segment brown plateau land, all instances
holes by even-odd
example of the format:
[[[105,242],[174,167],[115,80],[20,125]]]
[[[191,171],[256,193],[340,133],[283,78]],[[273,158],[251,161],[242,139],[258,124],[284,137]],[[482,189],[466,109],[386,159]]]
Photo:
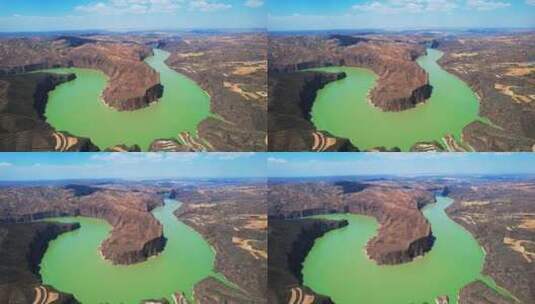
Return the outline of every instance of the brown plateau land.
[[[492,125],[475,122],[467,126],[463,132],[463,141],[467,143],[477,151],[534,151],[535,143],[535,67],[533,63],[535,59],[535,34],[531,32],[519,34],[469,35],[458,37],[437,39],[438,48],[446,54],[439,60],[439,64],[451,73],[456,75],[468,84],[477,94],[480,100],[480,113],[491,121]]]
[[[267,131],[267,39],[264,33],[243,34],[213,35],[185,35],[180,38],[162,38],[157,42],[159,47],[172,53],[166,62],[170,67],[196,81],[209,95],[211,99],[211,110],[215,115],[208,118],[201,122],[198,128],[198,138],[186,140],[193,151],[211,150],[216,151],[266,151]]]
[[[195,285],[195,296],[198,303],[268,303],[266,299],[267,265],[267,243],[266,188],[264,184],[252,184],[250,185],[230,185],[202,186],[182,191],[178,190],[174,192],[174,196],[184,204],[174,213],[180,219],[200,233],[213,247],[216,253],[215,269],[241,289],[235,289],[212,278],[208,278]]]

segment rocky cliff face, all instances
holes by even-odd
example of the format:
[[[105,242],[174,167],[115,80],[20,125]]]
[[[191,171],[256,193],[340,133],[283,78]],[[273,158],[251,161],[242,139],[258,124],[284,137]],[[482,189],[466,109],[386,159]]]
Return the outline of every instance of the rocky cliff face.
[[[120,111],[132,111],[146,107],[148,107],[152,102],[156,102],[163,94],[164,87],[160,84],[157,84],[149,88],[148,88],[143,96],[128,98],[122,100],[120,99],[106,101],[106,96],[104,100],[111,107]]]
[[[329,231],[347,226],[347,221],[335,221],[315,219],[283,220],[269,219],[269,228],[268,241],[269,247],[268,270],[268,289],[269,287],[268,300],[269,303],[288,303],[291,298],[298,300],[291,303],[303,303],[328,304],[333,303],[331,299],[325,296],[319,295],[309,288],[303,285],[302,271],[303,263],[308,253],[311,249],[316,239],[319,238]],[[297,294],[302,295],[297,298]],[[308,302],[303,301],[307,298]]]
[[[387,99],[382,97],[382,91],[376,87],[371,94],[371,100],[374,105],[386,111],[398,112],[412,108],[414,108],[417,104],[425,102],[431,96],[432,90],[432,85],[426,84],[416,88],[411,92],[410,96],[393,99]]]
[[[66,132],[58,132],[45,122],[44,113],[48,97],[48,93],[58,85],[74,79],[75,75],[59,75],[43,73],[9,76],[0,76],[0,120],[2,121],[0,129],[0,151],[98,151],[97,147],[87,138],[74,136]]]
[[[59,235],[79,228],[79,224],[39,223],[31,223],[27,224],[0,224],[0,264],[0,272],[4,278],[0,282],[0,302],[8,304],[29,303],[41,303],[41,300],[51,296],[58,297],[54,303],[65,304],[77,304],[78,302],[72,295],[60,292],[49,286],[43,286],[41,280],[39,273],[39,267],[42,257],[48,246],[48,243]]]
[[[131,264],[141,262],[163,250],[165,243],[162,225],[151,215],[150,210],[163,203],[160,196],[148,193],[101,189],[88,195],[76,195],[75,189],[33,187],[35,188],[19,188],[13,189],[9,188],[0,190],[0,204],[5,212],[0,217],[0,222],[28,222],[50,217],[67,216],[84,216],[104,219],[113,227],[109,237],[101,244],[101,250],[104,257],[115,264]]]
[[[316,97],[317,92],[329,83],[346,77],[345,73],[339,73],[297,72],[284,74],[276,73],[270,75],[269,84],[268,109],[268,132],[269,136],[268,147],[269,151],[314,151],[318,152],[343,151],[358,151],[349,140],[333,136],[324,131],[318,131],[310,120],[312,107]]]
[[[52,91],[59,85],[76,79],[76,74],[59,75],[47,74],[47,76],[43,77],[42,80],[37,83],[33,97],[34,97],[34,108],[39,117],[44,120],[45,119],[44,115],[46,107],[48,100],[48,94]]]
[[[30,250],[28,254],[28,261],[30,265],[30,269],[33,273],[38,274],[41,260],[45,252],[48,247],[48,243],[52,240],[56,239],[59,235],[66,232],[75,230],[80,228],[80,223],[66,223],[68,224],[47,225],[43,225],[43,228],[35,230],[36,233],[34,234],[30,244]]]

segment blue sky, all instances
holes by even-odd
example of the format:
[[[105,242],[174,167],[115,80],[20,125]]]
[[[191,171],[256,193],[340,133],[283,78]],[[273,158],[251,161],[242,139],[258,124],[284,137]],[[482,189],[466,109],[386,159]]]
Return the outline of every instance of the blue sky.
[[[381,174],[410,176],[415,175],[500,174],[535,174],[535,153],[397,153],[219,153],[0,153],[0,180],[28,180],[89,178],[157,179],[161,178],[218,177],[281,177],[296,176],[373,175]]]
[[[535,174],[535,153],[418,153],[324,153],[320,154],[308,153],[269,153],[268,158],[268,176],[275,177],[337,176],[344,175],[400,175],[404,176],[423,175],[490,174],[494,175],[507,174]]]
[[[265,158],[262,154],[248,153],[100,153],[0,153],[0,180],[4,181],[15,180],[35,180],[112,178],[135,179],[184,178],[207,177],[212,178],[225,177],[265,177],[266,163]]]
[[[300,30],[378,28],[385,29],[449,28],[470,27],[476,28],[503,27],[535,27],[535,0],[269,0],[267,4],[269,30]]]
[[[218,28],[265,28],[266,22],[265,0],[67,0],[16,0],[12,1],[0,0],[0,31],[42,31],[65,30],[101,29],[112,30],[147,29]]]

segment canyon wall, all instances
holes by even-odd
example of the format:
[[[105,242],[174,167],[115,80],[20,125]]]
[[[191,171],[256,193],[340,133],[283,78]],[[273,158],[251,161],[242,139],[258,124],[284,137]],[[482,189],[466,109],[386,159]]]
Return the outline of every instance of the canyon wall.
[[[383,111],[402,111],[414,107],[419,103],[425,102],[431,95],[432,90],[427,73],[417,64],[416,59],[420,56],[425,55],[425,48],[419,45],[399,42],[387,42],[382,40],[362,39],[349,45],[343,42],[339,36],[333,38],[317,36],[299,36],[286,38],[278,37],[270,37],[269,69],[270,73],[288,73],[307,69],[331,66],[344,66],[368,68],[376,73],[379,77],[376,85],[370,93],[370,101]]]
[[[329,304],[333,303],[331,299],[325,296],[318,294],[308,287],[303,285],[302,271],[303,263],[308,253],[313,246],[316,239],[321,237],[327,232],[347,226],[348,221],[334,221],[317,219],[284,220],[274,219],[269,219],[269,225],[270,227],[268,237],[269,243],[268,274],[268,303],[288,303],[289,299],[297,299],[297,303]],[[302,296],[295,296],[298,294]]]
[[[48,243],[59,235],[80,228],[79,224],[51,223],[40,222],[40,223],[16,224],[0,224],[0,271],[7,280],[0,281],[0,302],[9,304],[28,303],[41,303],[41,299],[47,299],[49,296],[57,298],[54,303],[63,304],[78,304],[79,302],[70,294],[64,293],[56,290],[50,286],[43,285],[39,273],[39,265],[45,252],[48,247]]]
[[[162,251],[165,245],[165,239],[162,226],[150,212],[155,207],[163,204],[162,196],[146,193],[109,190],[102,189],[88,195],[75,195],[72,189],[58,188],[36,188],[10,189],[0,189],[0,205],[6,211],[0,218],[0,223],[25,223],[50,217],[73,216],[83,216],[99,218],[107,221],[113,227],[109,236],[101,245],[101,251],[104,257],[115,264],[131,264],[141,262]]]
[[[66,132],[58,132],[45,121],[44,113],[48,99],[48,93],[58,85],[74,79],[74,74],[61,75],[44,73],[32,73],[32,74],[9,76],[0,76],[0,151],[99,151],[97,147],[87,138],[74,136]]]
[[[310,120],[312,107],[316,97],[317,92],[329,83],[346,77],[345,73],[296,72],[283,74],[277,73],[270,75],[269,84],[268,109],[268,130],[269,136],[268,147],[269,151],[314,151],[318,152],[345,151],[358,151],[348,139],[338,138],[325,131],[318,131]]]
[[[41,39],[36,40],[28,39],[13,39],[2,42],[5,46],[0,57],[0,75],[11,75],[51,68],[66,67],[73,67],[95,69],[102,71],[108,78],[108,83],[102,95],[103,101],[109,106],[119,111],[130,111],[145,107],[159,99],[163,93],[163,88],[160,83],[159,74],[142,60],[151,55],[152,51],[149,47],[138,44],[88,40],[83,43],[72,44],[68,37],[61,37],[53,40]]]
[[[272,186],[268,195],[268,216],[273,219],[292,219],[321,214],[348,213],[367,215],[376,218],[380,226],[377,234],[368,242],[366,249],[369,257],[379,264],[398,264],[407,262],[428,252],[432,247],[434,240],[430,224],[419,210],[424,206],[435,201],[433,193],[422,189],[406,189],[399,187],[370,186],[362,189],[348,191],[347,183],[343,185],[324,183],[304,183]]]

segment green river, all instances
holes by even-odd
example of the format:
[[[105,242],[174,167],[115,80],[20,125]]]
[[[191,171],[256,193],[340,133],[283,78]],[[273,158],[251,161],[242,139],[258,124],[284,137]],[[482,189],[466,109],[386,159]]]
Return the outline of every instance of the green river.
[[[380,266],[368,258],[365,252],[366,242],[376,234],[378,227],[376,220],[371,217],[350,214],[322,216],[322,218],[337,219],[346,219],[350,222],[347,227],[329,232],[317,240],[305,260],[303,270],[304,284],[319,293],[330,296],[336,304],[380,303],[384,304],[433,303],[437,296],[448,295],[451,303],[457,303],[457,294],[463,286],[479,278],[493,288],[497,288],[493,280],[481,274],[484,261],[484,252],[475,239],[462,227],[450,219],[443,210],[454,201],[446,197],[437,197],[437,203],[424,208],[423,213],[430,222],[436,239],[431,251],[425,255],[405,264]]]
[[[436,61],[444,54],[435,49],[427,49],[428,54],[419,58],[417,63],[428,72],[433,91],[431,98],[425,103],[414,108],[400,112],[384,112],[372,105],[368,100],[368,94],[375,84],[377,77],[372,71],[363,68],[343,67],[332,67],[313,69],[317,71],[334,72],[346,72],[346,78],[329,84],[319,91],[312,109],[312,121],[319,130],[325,130],[339,137],[349,138],[353,144],[361,149],[368,149],[380,146],[384,146],[388,148],[398,147],[404,151],[408,151],[413,144],[419,141],[441,140],[444,135],[452,134],[459,140],[462,129],[472,121],[482,119],[478,116],[479,104],[477,97],[468,85],[455,76],[442,69]]]
[[[84,303],[138,303],[143,299],[167,297],[170,301],[173,293],[177,291],[183,291],[191,300],[193,286],[207,276],[213,276],[224,280],[224,276],[213,272],[214,253],[208,243],[195,231],[181,222],[172,213],[179,207],[179,203],[173,200],[165,199],[165,206],[156,208],[152,213],[164,225],[164,234],[167,239],[167,243],[162,253],[144,262],[132,265],[114,265],[102,258],[98,247],[111,231],[111,226],[104,220],[82,217],[55,218],[50,220],[65,222],[79,222],[82,226],[78,230],[60,235],[56,240],[51,241],[47,250],[42,260],[40,273],[44,284],[49,284],[62,291],[74,294],[77,299]]]
[[[78,79],[68,82],[59,86],[49,94],[49,98],[45,113],[47,122],[60,131],[67,131],[74,135],[91,138],[92,142],[102,149],[119,144],[133,145],[138,144],[145,152],[153,140],[159,138],[176,138],[180,132],[186,131],[196,134],[198,124],[210,114],[209,105],[210,98],[194,81],[168,67],[164,62],[170,54],[162,50],[154,49],[154,55],[144,61],[160,73],[160,80],[165,89],[162,98],[148,107],[134,111],[119,112],[109,107],[102,102],[101,95],[107,83],[107,77],[101,72],[93,69],[67,68],[52,69],[43,71],[58,73],[75,73]]]

